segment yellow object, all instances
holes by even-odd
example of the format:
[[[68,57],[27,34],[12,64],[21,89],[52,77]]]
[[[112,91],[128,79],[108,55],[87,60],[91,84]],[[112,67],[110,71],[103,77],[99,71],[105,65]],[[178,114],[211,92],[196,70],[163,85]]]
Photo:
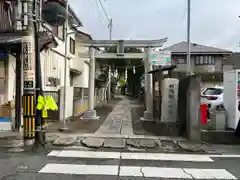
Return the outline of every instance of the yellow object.
[[[47,100],[49,107],[49,109],[53,111],[57,111],[58,109],[57,105],[55,101],[52,96],[48,96]]]
[[[120,87],[123,87],[125,85],[126,81],[124,78],[120,78],[119,83]]]
[[[48,116],[48,110],[57,111],[58,109],[58,107],[52,96],[46,96],[48,97],[44,96],[44,97],[42,96],[38,96],[37,110],[42,110],[42,116],[43,118],[47,118]]]
[[[23,98],[23,117],[24,123],[23,121],[24,135],[24,139],[31,139],[35,137],[35,107],[35,99],[34,95],[24,95]]]

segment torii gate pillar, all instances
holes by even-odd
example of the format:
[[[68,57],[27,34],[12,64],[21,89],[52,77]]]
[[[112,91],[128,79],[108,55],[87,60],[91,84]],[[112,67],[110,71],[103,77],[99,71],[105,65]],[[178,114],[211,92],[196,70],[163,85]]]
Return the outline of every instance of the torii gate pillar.
[[[145,95],[146,109],[144,113],[144,116],[140,119],[143,121],[154,121],[153,114],[153,89],[152,78],[152,74],[147,73],[150,71],[152,71],[152,65],[150,60],[151,56],[152,49],[151,47],[147,47],[146,49],[145,47],[145,55],[144,62],[145,70],[144,74],[145,88]]]
[[[97,120],[101,117],[97,116],[96,110],[94,108],[95,96],[94,98],[95,92],[94,94],[95,88],[95,47],[89,47],[89,54],[90,58],[89,65],[89,73],[88,90],[88,110],[84,112],[84,115],[80,118],[83,119],[88,119]]]

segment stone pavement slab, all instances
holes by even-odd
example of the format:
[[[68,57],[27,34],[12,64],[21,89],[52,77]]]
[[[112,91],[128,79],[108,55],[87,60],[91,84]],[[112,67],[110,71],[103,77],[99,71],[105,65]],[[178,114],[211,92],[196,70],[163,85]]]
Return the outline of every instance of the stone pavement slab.
[[[59,138],[60,137],[56,134],[47,134],[46,136],[46,140],[51,143],[53,143],[55,140]]]
[[[140,147],[139,144],[140,140],[136,139],[127,139],[127,142],[126,140],[127,145],[138,148]]]
[[[133,135],[132,123],[131,114],[131,105],[130,100],[126,97],[122,97],[122,100],[117,103],[113,110],[107,117],[105,121],[96,132],[96,134],[116,134]]]
[[[126,145],[125,140],[126,139],[121,138],[123,139],[106,139],[103,144],[103,147],[110,148],[125,148]]]
[[[67,146],[74,145],[77,141],[77,137],[60,137],[56,139],[53,143],[53,145],[58,146]]]
[[[174,152],[187,153],[191,152],[196,153],[221,154],[240,154],[240,146],[234,145],[218,145],[202,143],[201,142],[197,143],[188,141],[182,138],[176,137],[154,136],[135,135],[107,134],[79,134],[51,133],[47,133],[46,139],[52,148],[68,148],[79,149],[77,148],[86,149],[93,149],[109,148],[123,150],[137,151],[166,152]],[[11,139],[0,138],[0,147],[8,149],[22,147],[23,145],[22,140],[15,139]]]
[[[102,146],[104,142],[104,139],[102,138],[86,138],[81,141],[83,145],[88,146],[86,147],[98,148]]]
[[[158,147],[162,147],[162,141],[160,140],[155,140],[155,142]]]
[[[140,140],[139,145],[141,147],[146,148],[144,147],[148,148],[152,148],[156,147],[156,145],[155,140],[146,140],[142,139],[144,140]]]
[[[69,146],[70,143],[75,144],[72,146],[82,146],[82,145],[88,148],[118,148],[123,149],[134,148],[140,151],[142,150],[140,149],[155,149],[157,152],[158,150],[165,151],[170,151],[172,152],[182,150],[189,152],[189,148],[195,146],[195,150],[196,152],[200,152],[201,151],[196,149],[197,145],[193,143],[187,141],[181,138],[162,137],[152,136],[141,136],[137,135],[133,136],[128,136],[124,135],[124,136],[112,134],[104,135],[98,134],[100,135],[94,134],[93,133],[91,138],[90,134],[80,135],[81,134],[69,135],[64,134],[62,135],[58,134],[57,139],[53,145],[56,145]],[[55,136],[50,134],[50,139],[54,137]],[[185,146],[183,145],[185,142]],[[73,137],[75,138],[70,138]]]
[[[187,151],[194,152],[204,152],[203,145],[199,143],[198,145],[198,143],[192,144],[194,143],[184,142],[179,142],[177,143],[179,147]]]
[[[181,149],[178,145],[178,141],[172,140],[174,141],[170,140],[161,140],[161,147],[166,151],[170,151],[170,152]]]

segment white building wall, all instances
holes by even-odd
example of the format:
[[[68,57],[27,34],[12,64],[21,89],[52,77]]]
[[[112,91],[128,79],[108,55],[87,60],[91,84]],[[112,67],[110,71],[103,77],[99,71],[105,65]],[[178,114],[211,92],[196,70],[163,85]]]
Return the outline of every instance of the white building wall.
[[[11,55],[5,58],[7,59],[1,59],[0,64],[0,101],[0,105],[12,100],[15,99],[15,84],[16,76],[15,78],[16,61],[15,57]]]
[[[64,76],[65,70],[64,66],[65,61],[64,56],[65,45],[63,41],[59,40],[57,40],[59,44],[58,47],[51,49],[46,49],[42,51],[40,55],[41,61],[42,83],[44,92],[45,91],[59,91],[62,86],[63,88],[64,84]],[[9,59],[7,62],[7,72],[6,77],[7,75],[6,91],[4,95],[4,102],[10,101],[15,99],[15,85],[16,77],[15,71],[16,63],[16,59],[13,55],[9,55]],[[48,79],[48,77],[60,78],[60,83],[57,87],[53,87],[49,86]],[[69,71],[69,66],[67,66],[67,84],[68,88],[70,86]],[[68,53],[68,57],[75,58],[75,56]],[[68,108],[67,109],[72,111],[72,107]],[[70,36],[74,39],[74,34]],[[72,114],[72,112],[67,112],[67,114]],[[69,51],[69,46],[67,50]],[[70,98],[72,97],[68,97],[68,99]],[[69,65],[69,60],[68,63]]]
[[[81,64],[82,68],[82,74],[78,76],[75,76],[73,80],[73,86],[77,87],[88,88],[89,72],[89,65],[86,63],[89,62],[89,58],[86,58],[86,55],[88,55],[88,50],[89,48],[83,46],[83,44],[79,43],[76,38],[76,60]]]
[[[72,34],[68,36],[67,41],[67,58],[71,58],[67,60],[67,79],[66,83],[67,89],[67,98],[67,102],[66,107],[63,107],[64,105],[62,96],[64,91],[64,87],[65,67],[65,42],[64,42],[56,37],[56,42],[57,40],[58,45],[56,48],[52,48],[44,50],[41,54],[41,64],[42,72],[43,90],[46,91],[59,91],[60,89],[60,107],[61,113],[62,113],[62,108],[66,109],[66,118],[73,115],[73,107],[72,109],[73,104],[73,94],[71,90],[69,92],[70,84],[70,64],[71,60],[70,59],[74,59],[76,55],[74,55],[69,52],[70,50],[70,45],[69,43],[70,37],[74,39],[74,34]],[[60,79],[60,85],[56,86],[57,87],[49,86],[48,78],[50,77],[56,78]],[[60,120],[64,119],[63,118],[63,114],[62,114],[60,114]]]
[[[64,59],[65,51],[65,43],[56,37],[57,42],[59,45],[55,48],[44,49],[40,54],[41,62],[42,83],[44,91],[56,91],[63,90],[64,85],[65,65],[65,57]],[[88,48],[84,47],[76,42],[76,51],[74,56],[69,52],[69,37],[72,37],[74,40],[74,34],[71,34],[68,38],[68,46],[67,51],[68,49],[67,57],[72,59],[77,58],[77,62],[81,63],[82,69],[82,74],[78,76],[74,76],[73,82],[73,86],[76,87],[88,88],[89,74],[89,65],[85,62],[89,62],[89,58],[86,58],[86,56],[82,57],[81,54],[88,54]],[[7,82],[6,86],[7,91],[4,96],[5,102],[15,99],[15,80],[16,80],[15,76],[16,58],[10,55],[7,67]],[[73,115],[73,90],[70,86],[70,66],[71,60],[68,60],[67,69],[67,91],[68,96],[67,97],[68,101],[66,109],[66,117]],[[60,79],[60,83],[57,87],[53,87],[49,86],[48,77],[52,77]],[[84,106],[80,108],[88,108]],[[63,105],[62,102],[59,103]]]
[[[89,71],[89,65],[86,63],[84,63],[83,66],[83,70],[82,74],[78,76],[74,76],[73,82],[73,86],[75,87],[88,88]]]
[[[1,61],[0,59],[0,105],[4,103],[5,99],[5,82],[6,84],[5,77],[6,79],[5,68],[4,61]]]
[[[56,41],[57,41],[58,45],[56,48],[52,48],[44,50],[41,54],[41,61],[42,75],[43,87],[44,91],[57,91],[61,88],[60,87],[64,86],[65,66],[65,42],[61,40],[57,37],[55,37]],[[49,86],[48,77],[52,77],[60,79],[60,85],[56,87],[53,87]],[[76,57],[72,54],[68,51],[70,50],[69,46],[70,38],[75,39],[75,37],[74,33],[68,36],[67,41],[67,46],[68,44],[67,51],[67,57],[73,59]],[[67,80],[66,84],[69,88],[70,84],[70,78],[69,74],[70,70],[69,64],[70,66],[70,60],[68,60],[67,63]]]
[[[10,101],[14,99],[15,99],[15,86],[16,76],[15,72],[16,68],[16,58],[14,56],[10,55],[9,54],[9,58],[7,64],[7,78],[8,76],[6,94],[5,98],[5,102]]]
[[[42,74],[43,90],[46,91],[57,91],[61,88],[59,87],[64,85],[64,72],[62,72],[64,69],[64,57],[58,54],[50,49],[46,50],[44,50],[41,54],[41,68]],[[49,86],[49,82],[48,78],[51,77],[52,77],[60,79],[60,85],[56,87]]]
[[[41,60],[41,66],[42,80],[43,90],[46,91],[58,91],[60,88],[60,86],[64,86],[64,57],[61,56],[54,52],[50,50],[44,50],[42,51],[40,56]],[[6,91],[4,99],[5,102],[8,101],[15,99],[15,86],[16,76],[15,72],[16,64],[16,59],[13,55],[9,55],[9,59],[7,60],[6,75],[7,76]],[[61,78],[61,83],[60,85],[56,87],[52,87],[48,85],[48,77]],[[67,85],[69,86],[69,79],[68,77]],[[2,62],[1,66],[5,65]],[[69,70],[68,73],[69,75]]]

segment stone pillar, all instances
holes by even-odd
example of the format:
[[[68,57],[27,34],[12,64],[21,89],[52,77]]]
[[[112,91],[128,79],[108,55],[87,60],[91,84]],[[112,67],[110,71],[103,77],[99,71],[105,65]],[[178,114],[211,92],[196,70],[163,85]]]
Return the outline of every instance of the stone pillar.
[[[108,97],[107,96],[109,102],[111,99],[111,66],[109,66],[108,73],[108,91],[107,89]]]
[[[144,75],[145,81],[145,97],[146,109],[144,113],[144,117],[141,118],[142,121],[154,121],[153,116],[153,89],[152,78],[152,74],[148,74],[149,71],[152,71],[151,56],[152,48],[150,47],[146,48],[145,49],[145,54],[146,56],[144,60],[145,70],[145,77]]]
[[[174,78],[166,78],[162,81],[162,85],[161,89],[163,89],[162,93],[161,112],[161,121],[159,118],[159,122],[166,123],[176,123],[178,114],[177,116],[178,110],[177,112],[178,106],[178,94],[179,80]]]
[[[83,119],[91,119],[96,120],[100,118],[98,117],[95,109],[94,108],[94,100],[95,92],[94,94],[95,88],[95,49],[94,47],[90,47],[89,50],[90,61],[89,62],[89,75],[88,92],[88,110],[84,112],[84,115],[80,118]]]

